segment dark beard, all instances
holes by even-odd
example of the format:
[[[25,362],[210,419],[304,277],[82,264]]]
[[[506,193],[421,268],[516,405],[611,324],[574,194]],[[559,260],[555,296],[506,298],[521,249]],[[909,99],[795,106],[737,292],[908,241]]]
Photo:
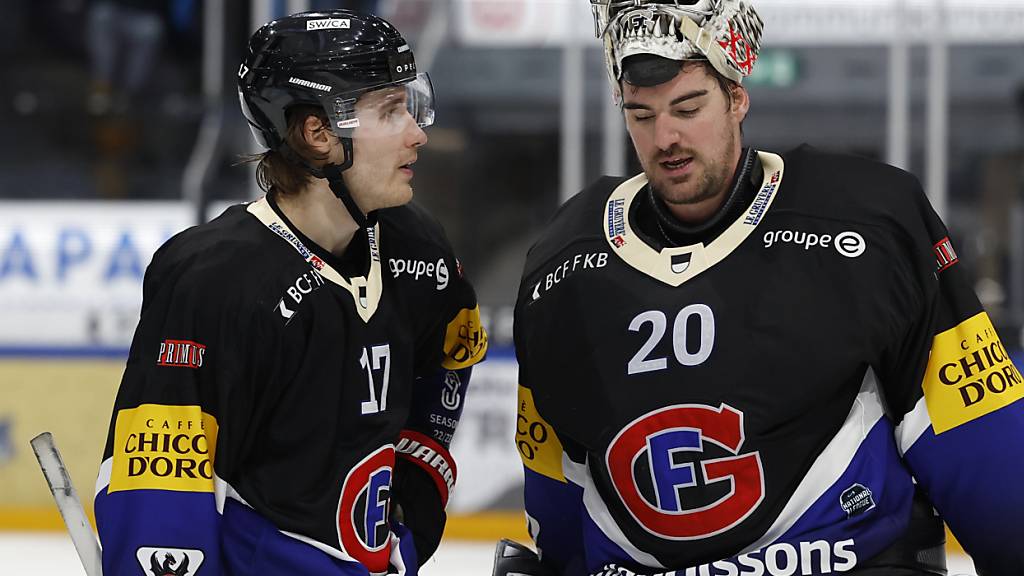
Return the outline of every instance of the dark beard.
[[[724,188],[724,179],[721,174],[717,174],[713,175],[706,171],[700,179],[698,189],[695,195],[681,199],[671,199],[664,194],[664,190],[658,185],[653,182],[650,183],[652,189],[655,194],[667,204],[672,205],[689,205],[701,203],[722,193]]]

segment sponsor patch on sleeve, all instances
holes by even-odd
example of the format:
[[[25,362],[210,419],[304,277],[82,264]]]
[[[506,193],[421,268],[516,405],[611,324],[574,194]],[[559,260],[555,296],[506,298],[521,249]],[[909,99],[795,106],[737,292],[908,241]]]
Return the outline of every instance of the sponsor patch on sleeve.
[[[446,369],[453,370],[465,368],[473,365],[482,360],[488,348],[488,336],[480,320],[479,306],[475,306],[472,310],[463,308],[447,325],[444,346],[444,358],[441,365]]]
[[[530,389],[520,385],[518,389],[518,410],[516,426],[516,444],[524,465],[534,472],[559,481],[566,482],[562,465],[563,448],[558,438],[550,426],[539,414],[535,406]]]
[[[402,430],[396,450],[397,455],[410,461],[426,471],[436,486],[441,499],[442,507],[446,507],[451,491],[454,487],[457,476],[457,468],[454,460],[446,448],[422,434],[412,430]]]
[[[935,434],[940,434],[995,411],[1024,397],[1024,383],[1020,372],[1012,363],[987,314],[982,312],[935,336],[922,385],[929,414]]]
[[[194,405],[169,405],[143,404],[136,408],[119,410],[116,417],[114,436],[114,450],[109,493],[126,490],[151,489],[193,492],[213,492],[213,466],[218,426],[215,418]]]
[[[952,266],[958,262],[958,257],[949,238],[945,237],[934,245],[933,249],[936,260],[936,273],[941,272]]]
[[[180,367],[197,369],[202,367],[206,351],[206,346],[190,340],[182,340],[166,339],[160,345],[157,362],[158,366],[173,367]]]

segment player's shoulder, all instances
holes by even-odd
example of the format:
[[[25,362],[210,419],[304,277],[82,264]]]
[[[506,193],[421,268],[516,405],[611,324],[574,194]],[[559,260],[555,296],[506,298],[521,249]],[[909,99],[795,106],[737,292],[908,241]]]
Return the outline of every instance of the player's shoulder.
[[[524,275],[528,275],[575,244],[588,241],[605,243],[601,224],[608,199],[612,192],[627,179],[622,177],[602,176],[568,200],[558,209],[528,252]]]
[[[166,287],[172,287],[177,293],[193,293],[199,299],[218,301],[218,295],[229,295],[229,299],[255,292],[277,273],[279,263],[295,250],[271,233],[255,217],[248,213],[246,204],[238,204],[228,208],[220,215],[208,222],[188,228],[169,239],[155,254],[147,272],[147,281]],[[292,258],[296,264],[306,264],[299,258]]]
[[[911,173],[877,160],[852,154],[822,150],[805,144],[782,155],[785,169],[782,188],[779,195],[780,205],[796,209],[822,212],[824,216],[872,221],[898,219],[917,212],[928,203],[919,180]]]
[[[229,207],[221,214],[208,222],[187,228],[169,239],[154,256],[154,263],[174,267],[185,264],[200,268],[228,263],[238,265],[260,258],[260,252],[268,247],[270,236],[254,217],[246,211],[246,204],[237,204]]]

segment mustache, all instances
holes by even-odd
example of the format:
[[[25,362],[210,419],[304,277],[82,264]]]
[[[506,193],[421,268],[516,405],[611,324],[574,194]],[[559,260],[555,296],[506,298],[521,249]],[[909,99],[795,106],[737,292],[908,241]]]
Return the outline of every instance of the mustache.
[[[674,144],[667,150],[663,150],[658,152],[655,159],[660,162],[661,161],[671,159],[671,158],[681,156],[697,158],[698,154],[695,150],[689,149],[685,149],[680,146]]]

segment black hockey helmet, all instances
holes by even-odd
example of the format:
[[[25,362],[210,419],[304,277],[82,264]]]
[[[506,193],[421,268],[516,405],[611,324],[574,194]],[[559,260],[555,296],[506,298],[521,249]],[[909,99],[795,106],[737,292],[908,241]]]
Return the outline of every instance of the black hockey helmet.
[[[352,140],[358,133],[359,120],[356,114],[356,102],[362,94],[391,87],[405,86],[406,108],[421,128],[431,125],[434,119],[433,90],[427,73],[418,73],[412,51],[397,29],[385,20],[373,15],[342,9],[325,11],[298,13],[268,23],[254,33],[238,73],[238,85],[241,107],[256,140],[263,147],[279,151],[287,158],[301,165],[313,176],[327,179],[331,188],[360,225],[372,224],[373,217],[362,213],[346,188],[341,175],[354,162]],[[341,138],[346,157],[344,165],[329,164],[318,170],[309,165],[285,146],[288,109],[303,104],[321,107],[329,119],[332,131]]]
[[[327,11],[298,13],[270,22],[259,29],[250,39],[247,54],[238,72],[238,85],[242,110],[258,143],[274,151],[283,144],[286,131],[286,111],[294,105],[307,104],[323,107],[331,123],[332,130],[341,137],[348,138],[358,124],[354,112],[354,102],[364,93],[391,86],[409,85],[407,107],[419,126],[424,127],[433,123],[433,92],[427,74],[418,74],[412,51],[397,29],[377,16],[341,9]]]

